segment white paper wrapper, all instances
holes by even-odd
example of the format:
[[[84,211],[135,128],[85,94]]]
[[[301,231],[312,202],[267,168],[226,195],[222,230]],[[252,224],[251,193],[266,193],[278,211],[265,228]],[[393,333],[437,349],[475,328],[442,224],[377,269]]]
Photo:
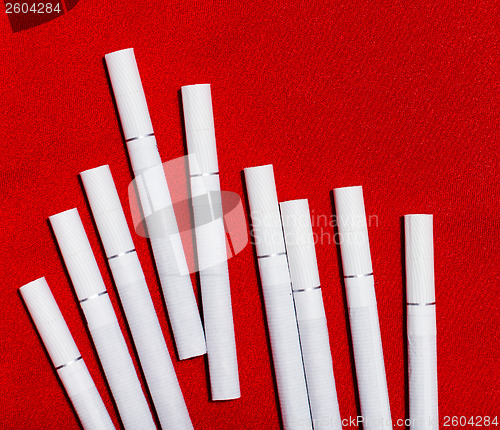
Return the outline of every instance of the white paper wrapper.
[[[312,422],[303,363],[289,273],[272,165],[245,168],[245,179],[251,215],[253,232],[256,248],[270,340],[283,424],[285,430],[297,430],[312,429]]]
[[[363,418],[363,429],[368,430],[392,429],[392,424],[386,379],[383,353],[374,284],[362,187],[335,188],[334,194],[345,286],[348,305],[351,332],[361,410]]]
[[[155,425],[124,338],[122,334],[114,311],[77,210],[73,209],[49,217],[51,224],[77,296],[85,316],[86,321],[102,366],[125,429],[156,429]]]
[[[280,208],[293,293],[300,338],[301,347],[314,430],[338,430],[342,428],[332,363],[328,330],[321,290],[308,202],[306,199],[288,201],[280,203]]]
[[[192,429],[192,425],[166,344],[162,332],[141,266],[133,242],[110,171],[109,166],[105,165],[81,173],[82,180],[92,211],[125,314],[156,411],[163,429]]]
[[[226,239],[223,216],[218,169],[215,134],[210,86],[206,85],[192,85],[182,87],[182,95],[185,127],[189,158],[191,197],[194,219],[197,255],[199,270],[203,309],[203,315],[207,349],[212,400],[226,400],[240,397],[240,392],[237,360],[226,249]]]
[[[115,429],[106,409],[60,311],[47,283],[45,278],[40,278],[21,287],[20,292],[25,302],[29,312],[59,376],[82,425],[85,430],[111,430]]]
[[[437,374],[436,325],[434,273],[433,232],[433,215],[417,214],[415,215],[405,215],[405,249],[406,271],[407,323],[410,418],[412,430],[439,430]]]
[[[153,251],[155,261],[165,300],[179,358],[184,359],[204,354],[206,350],[204,333],[186,261],[177,223],[172,205],[169,191],[158,150],[134,54],[133,49],[126,49],[107,54],[105,58],[132,166],[137,183],[139,197]]]

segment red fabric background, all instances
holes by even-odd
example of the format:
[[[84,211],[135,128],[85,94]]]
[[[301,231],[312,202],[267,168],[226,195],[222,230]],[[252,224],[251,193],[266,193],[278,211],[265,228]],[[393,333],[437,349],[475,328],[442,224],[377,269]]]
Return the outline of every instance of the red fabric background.
[[[308,198],[315,215],[332,215],[330,191],[338,186],[363,185],[367,214],[379,217],[369,230],[393,422],[405,416],[405,382],[401,216],[407,213],[434,213],[440,415],[499,415],[499,268],[498,47],[498,7],[495,1],[421,2],[326,2],[290,1],[275,5],[265,1],[208,3],[197,1],[97,2],[82,0],[70,12],[35,28],[13,33],[6,14],[0,16],[0,84],[1,178],[2,217],[0,318],[1,366],[0,430],[74,429],[79,426],[18,294],[17,287],[45,275],[108,409],[117,423],[116,414],[48,225],[47,216],[74,207],[78,207],[122,325],[126,327],[77,176],[80,171],[109,163],[125,208],[131,174],[102,59],[105,53],[134,46],[161,154],[165,161],[184,154],[178,91],[182,85],[209,82],[212,87],[222,189],[244,195],[241,171],[244,167],[274,163],[279,200]],[[208,400],[204,358],[174,363],[196,430],[280,428],[263,312],[251,245],[229,262],[242,393],[241,400],[214,403]],[[358,414],[336,246],[324,243],[317,246],[341,415],[346,418]],[[133,236],[168,344],[173,345],[146,239]],[[327,225],[322,232],[334,234]]]

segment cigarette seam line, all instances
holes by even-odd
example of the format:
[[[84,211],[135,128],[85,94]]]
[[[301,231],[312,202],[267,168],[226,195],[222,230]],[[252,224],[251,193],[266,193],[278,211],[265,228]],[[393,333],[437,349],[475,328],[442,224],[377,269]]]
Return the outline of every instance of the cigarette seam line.
[[[80,360],[82,360],[82,356],[80,356],[68,362],[58,366],[54,369],[58,370],[62,368],[66,367]]]
[[[99,297],[100,296],[107,294],[107,291],[103,291],[103,292],[98,293],[88,297],[80,300],[79,302],[82,303],[86,301],[94,299]]]
[[[369,273],[363,274],[347,275],[343,277],[345,278],[355,278],[364,277],[373,276],[373,272]]]
[[[264,258],[268,258],[277,256],[284,255],[287,253],[285,252],[281,252],[279,253],[267,254],[265,255],[257,256],[258,259]]]
[[[115,258],[129,254],[136,251],[134,247],[133,249],[123,252],[113,255],[107,258],[108,260],[108,261]]]
[[[195,128],[187,130],[185,131],[187,132],[191,132],[206,131],[210,131],[214,130],[214,127],[211,127],[207,128]]]
[[[132,137],[125,140],[126,142],[130,142],[131,141],[143,139],[149,137],[154,136],[154,133],[148,133],[150,134],[135,136],[137,137]]]

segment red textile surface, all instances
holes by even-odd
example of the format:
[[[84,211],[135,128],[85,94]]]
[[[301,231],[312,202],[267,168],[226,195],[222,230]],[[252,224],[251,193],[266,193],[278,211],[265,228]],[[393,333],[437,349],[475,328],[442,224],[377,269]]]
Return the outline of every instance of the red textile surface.
[[[279,200],[308,197],[314,216],[332,214],[330,191],[338,186],[363,185],[367,215],[376,215],[369,230],[388,384],[393,420],[405,418],[405,382],[401,216],[407,213],[434,213],[440,422],[446,415],[499,415],[499,271],[498,44],[498,5],[495,1],[421,2],[283,2],[218,2],[211,4],[197,1],[99,2],[80,0],[70,12],[34,28],[13,33],[6,13],[0,17],[0,67],[1,189],[2,205],[0,330],[1,360],[0,430],[75,429],[78,423],[16,289],[40,276],[45,276],[115,423],[119,422],[48,225],[47,216],[74,207],[78,207],[122,326],[126,327],[77,176],[80,171],[109,163],[125,208],[131,173],[103,63],[105,53],[128,47],[134,47],[163,161],[184,155],[178,95],[181,85],[208,82],[212,87],[222,189],[244,195],[241,172],[244,167],[274,163]],[[242,394],[241,400],[211,403],[208,398],[204,358],[174,362],[195,429],[279,429],[279,418],[263,312],[251,245],[229,261]],[[324,239],[317,249],[342,418],[358,414],[336,246],[327,243],[334,230],[316,218],[315,232]],[[147,240],[133,236],[172,355],[172,342]]]

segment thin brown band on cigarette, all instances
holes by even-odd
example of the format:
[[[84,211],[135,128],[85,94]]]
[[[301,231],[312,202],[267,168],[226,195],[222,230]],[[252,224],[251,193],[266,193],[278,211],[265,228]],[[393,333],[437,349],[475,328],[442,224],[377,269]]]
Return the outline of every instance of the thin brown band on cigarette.
[[[58,370],[62,368],[66,367],[80,360],[82,360],[82,356],[77,357],[77,358],[66,363],[56,367],[55,369]]]
[[[80,300],[79,302],[82,303],[86,301],[94,299],[105,294],[107,294],[107,291],[104,291],[99,293],[88,297]]]
[[[125,140],[126,142],[130,142],[131,141],[143,139],[149,137],[154,136],[154,133],[148,133],[150,134],[135,136],[137,137],[132,137]]]
[[[370,273],[364,274],[347,275],[343,277],[345,278],[353,278],[366,277],[373,276],[373,272]]]
[[[125,255],[129,254],[133,252],[136,252],[135,248],[124,252],[113,255],[109,257],[108,256],[108,261],[109,260]]]
[[[436,304],[436,302],[431,302],[429,303],[407,303],[407,305],[412,306],[431,306]]]
[[[190,177],[202,177],[206,176],[219,175],[219,171],[214,172],[202,173],[191,174]]]
[[[284,255],[287,253],[285,252],[279,252],[281,253],[266,254],[268,255],[257,256],[257,258],[268,258],[277,256]]]
[[[292,290],[293,293],[302,292],[315,291],[313,290],[321,289],[321,286],[315,286],[317,287],[306,288],[302,289]]]

